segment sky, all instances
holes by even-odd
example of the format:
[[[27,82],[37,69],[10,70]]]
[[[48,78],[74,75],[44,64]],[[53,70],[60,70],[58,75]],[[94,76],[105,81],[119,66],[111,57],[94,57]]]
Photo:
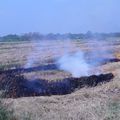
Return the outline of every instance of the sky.
[[[39,32],[43,34],[52,33],[84,33],[88,31],[89,30],[95,32],[120,32],[120,0],[0,0],[0,35],[7,34],[20,34],[30,32]]]

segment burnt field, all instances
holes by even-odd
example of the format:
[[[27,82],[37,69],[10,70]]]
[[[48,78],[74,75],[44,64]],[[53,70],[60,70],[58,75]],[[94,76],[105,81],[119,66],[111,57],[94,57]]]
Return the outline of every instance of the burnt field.
[[[0,52],[1,56],[0,63],[1,64],[0,73],[1,78],[0,81],[1,90],[8,91],[7,94],[8,97],[15,97],[39,96],[62,95],[69,94],[75,91],[76,89],[84,87],[92,87],[104,82],[104,83],[110,81],[114,76],[112,71],[104,71],[101,67],[112,63],[116,63],[120,61],[119,56],[119,51],[118,53],[119,47],[118,40],[114,41],[102,41],[99,44],[97,40],[93,41],[70,40],[63,41],[57,40],[50,41],[46,40],[46,41],[35,42],[33,41],[29,43],[27,42],[15,42],[1,43]],[[58,59],[64,59],[61,64]],[[74,68],[70,65],[73,64]],[[82,56],[80,55],[82,50]],[[82,57],[84,53],[84,58]],[[61,66],[63,67],[61,70]],[[97,48],[94,47],[97,46]],[[66,54],[68,55],[63,55]],[[78,61],[83,61],[81,62]],[[69,63],[71,64],[66,64]]]
[[[73,118],[87,120],[89,115],[92,120],[95,118],[96,120],[100,118],[100,116],[106,117],[110,113],[112,108],[108,108],[112,103],[119,104],[120,92],[120,74],[119,76],[120,68],[120,55],[119,51],[120,47],[119,42],[119,38],[115,40],[106,41],[102,41],[102,44],[100,45],[95,41],[84,41],[78,40],[64,41],[58,40],[35,42],[12,42],[0,43],[0,90],[2,93],[2,97],[5,98],[5,102],[9,107],[14,109],[16,115],[20,116],[23,112],[27,114],[31,113],[32,119],[39,119],[37,118],[58,120],[65,119],[71,119]],[[96,111],[95,108],[99,108]],[[83,52],[84,54],[84,60],[83,57]],[[114,111],[112,114],[114,115]],[[97,115],[97,117],[93,115]]]
[[[67,78],[62,80],[52,81],[51,82],[46,80],[40,80],[42,79],[34,80],[30,81],[24,78],[24,76],[18,74],[12,73],[3,73],[5,74],[0,74],[0,88],[5,91],[3,95],[5,97],[17,98],[20,97],[38,96],[43,96],[60,95],[64,95],[69,94],[75,91],[75,89],[79,89],[85,87],[94,87],[101,83],[105,83],[111,81],[114,77],[115,76],[111,73],[107,74],[93,75],[88,77],[74,78]]]
[[[1,68],[0,73],[0,87],[4,92],[4,97],[8,97],[15,98],[19,97],[40,96],[63,95],[72,93],[73,92],[78,89],[80,89],[84,87],[94,87],[101,84],[101,83],[105,83],[111,81],[114,77],[115,76],[111,73],[107,73],[107,74],[98,70],[98,66],[99,67],[103,65],[120,61],[119,57],[117,57],[115,52],[115,48],[111,45],[111,48],[107,47],[108,43],[105,42],[98,46],[101,50],[101,52],[97,51],[98,47],[97,49],[93,49],[95,45],[99,44],[96,41],[92,43],[89,43],[93,45],[91,45],[90,46],[88,42],[81,43],[83,42],[72,40],[74,41],[67,41],[66,44],[69,43],[67,46],[64,46],[64,40],[63,43],[59,41],[52,41],[52,43],[49,42],[51,41],[44,41],[36,43],[11,43],[2,43],[1,46],[1,51],[6,49],[5,53],[9,60],[4,63],[5,61],[1,61],[1,64],[3,64],[3,68]],[[66,50],[66,48],[69,53],[68,57],[70,57],[63,60],[67,62],[65,62],[59,64],[56,62],[57,60],[60,56],[64,56]],[[81,50],[82,48],[82,54],[84,53],[85,54],[84,63],[83,62],[83,56],[81,56],[81,53],[76,56],[76,51]],[[71,69],[75,71],[68,70],[64,67],[66,69],[60,69],[60,64],[61,66],[65,66],[68,65],[67,69]],[[91,65],[91,66],[87,68],[91,70],[87,74],[87,70],[84,71],[84,68],[89,65]],[[80,67],[73,67],[71,68],[71,64],[76,65],[76,64]],[[30,48],[31,50],[30,52],[25,54],[24,50],[25,51],[29,50]],[[61,43],[60,46],[56,47],[56,43]],[[11,57],[9,52],[9,56],[7,56],[9,51],[11,51],[12,56]],[[16,63],[14,63],[14,59],[18,59]],[[21,53],[18,57],[17,54],[21,51],[22,55]],[[69,63],[69,61],[71,62],[69,65],[65,63]],[[74,76],[77,72],[78,76]],[[82,63],[78,62],[82,60]],[[78,63],[76,63],[77,59]],[[12,61],[12,65],[11,67],[11,63]],[[9,46],[14,45],[11,47]],[[16,51],[13,50],[15,49]],[[20,57],[23,56],[22,58]],[[83,72],[82,74],[80,73]]]

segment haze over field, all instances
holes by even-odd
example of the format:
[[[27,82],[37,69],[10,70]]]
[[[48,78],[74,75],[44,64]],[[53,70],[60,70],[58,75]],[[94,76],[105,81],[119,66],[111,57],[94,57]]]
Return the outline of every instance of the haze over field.
[[[120,120],[120,0],[0,0],[0,99],[0,120]]]
[[[12,0],[2,0],[0,3],[0,35],[17,33],[18,34],[28,32],[53,33],[69,33],[67,32],[76,33],[85,32],[89,30],[93,31],[94,32],[116,32],[120,31],[120,23],[119,25],[120,17],[120,9],[119,4],[120,6],[120,1],[118,0],[18,0],[20,1]]]

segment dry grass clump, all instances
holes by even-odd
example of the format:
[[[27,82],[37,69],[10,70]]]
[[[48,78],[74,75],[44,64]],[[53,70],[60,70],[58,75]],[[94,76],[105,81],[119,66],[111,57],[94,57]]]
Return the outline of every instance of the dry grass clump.
[[[97,93],[91,89],[88,91],[89,90],[83,91],[84,90],[78,91],[70,95],[61,96],[43,97],[29,98],[31,99],[26,98],[22,98],[15,100],[9,100],[9,102],[11,101],[13,102],[12,107],[14,108],[16,116],[20,119],[23,114],[23,112],[27,115],[31,114],[31,118],[35,120],[59,120],[71,120],[69,119],[76,120],[119,120],[120,116],[119,114],[120,110],[120,98],[117,96],[113,96],[113,95],[110,97],[105,94]]]

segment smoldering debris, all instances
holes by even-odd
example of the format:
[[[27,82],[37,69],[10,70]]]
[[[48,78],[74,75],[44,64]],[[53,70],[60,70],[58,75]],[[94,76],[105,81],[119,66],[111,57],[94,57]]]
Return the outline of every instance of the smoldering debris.
[[[107,82],[111,81],[114,76],[112,73],[96,75],[88,76],[90,77],[72,78],[67,78],[62,80],[52,81],[43,80],[39,79],[30,81],[31,80],[28,80],[22,75],[14,73],[10,74],[11,73],[4,73],[0,74],[0,89],[4,91],[3,97],[10,98],[28,97],[33,96],[45,96],[58,95],[62,95],[69,94],[75,91],[75,89],[79,89],[86,86],[89,87],[94,87],[101,83],[106,82]]]

